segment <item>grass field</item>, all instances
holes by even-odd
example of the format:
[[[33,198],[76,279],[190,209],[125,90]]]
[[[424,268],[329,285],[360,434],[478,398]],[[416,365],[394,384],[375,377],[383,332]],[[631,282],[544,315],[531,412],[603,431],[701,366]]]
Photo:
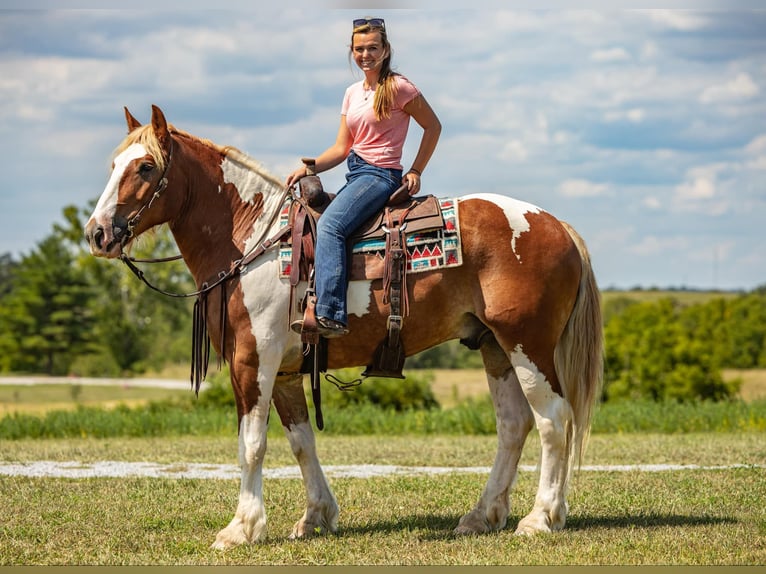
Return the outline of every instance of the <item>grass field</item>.
[[[0,417],[8,413],[19,412],[41,414],[53,410],[64,410],[75,409],[78,405],[87,406],[99,406],[110,408],[122,404],[129,406],[143,405],[153,400],[160,400],[178,395],[180,390],[123,385],[119,386],[111,385],[81,385],[76,383],[71,385],[61,384],[14,385],[0,385]]]
[[[513,537],[513,527],[532,506],[538,476],[522,471],[514,490],[508,529],[484,536],[457,538],[450,534],[462,514],[468,511],[481,493],[487,476],[476,474],[331,480],[342,511],[337,535],[298,542],[287,540],[293,524],[301,515],[305,498],[300,480],[265,479],[264,491],[270,525],[266,542],[222,553],[208,549],[216,534],[232,517],[239,489],[238,481],[137,478],[64,479],[0,476],[0,566],[74,564],[100,565],[143,564],[243,565],[382,564],[549,565],[637,564],[766,565],[766,470],[751,465],[766,465],[766,433],[762,432],[662,434],[644,433],[592,435],[583,465],[681,464],[707,466],[747,465],[743,468],[651,472],[584,471],[575,475],[569,499],[570,513],[566,530],[529,539]],[[181,463],[237,464],[236,429],[229,435],[168,438],[62,439],[0,441],[0,460],[10,462],[45,460],[91,462],[106,460]],[[494,436],[334,436],[318,433],[318,449],[324,465],[390,464],[404,466],[491,466],[494,455]],[[0,403],[31,411],[77,405],[153,400],[189,390],[81,386],[76,392],[69,386],[0,387]],[[487,393],[483,371],[435,371],[433,390],[443,407]],[[766,371],[729,372],[725,376],[743,378],[742,397],[748,400],[766,396]],[[270,436],[265,468],[296,465],[285,438]],[[531,434],[520,463],[535,466],[539,456],[539,437]]]
[[[187,386],[180,386],[176,389],[149,388],[125,385],[112,386],[43,384],[39,385],[0,385],[0,417],[11,412],[22,412],[40,415],[50,410],[73,409],[78,405],[111,407],[121,404],[136,406],[154,400],[159,400],[190,392]],[[433,369],[432,390],[440,405],[445,408],[452,407],[464,400],[489,395],[484,371],[480,369]],[[722,372],[725,381],[740,378],[743,382],[739,395],[745,400],[749,401],[766,397],[766,369],[737,370],[728,368]],[[154,375],[160,378],[184,380],[178,366]]]
[[[479,474],[331,480],[342,511],[338,535],[297,542],[286,539],[302,510],[304,496],[300,481],[267,479],[263,489],[269,517],[269,537],[264,543],[222,553],[208,548],[218,530],[231,519],[239,486],[237,480],[93,479],[70,480],[17,477],[0,477],[0,495],[5,506],[0,531],[0,565],[45,564],[201,564],[205,565],[286,564],[556,564],[763,564],[766,560],[766,477],[763,468],[656,472],[581,472],[575,476],[569,500],[570,516],[565,531],[530,539],[513,537],[512,527],[531,507],[536,487],[536,473],[521,472],[513,495],[509,528],[484,536],[457,538],[450,534],[462,514],[474,504],[487,477]],[[681,462],[705,465],[763,463],[766,457],[763,434],[593,436],[585,464],[605,464]],[[415,437],[320,438],[319,448],[324,464],[491,465],[495,441],[489,437],[458,439]],[[135,460],[235,462],[236,438],[231,439],[16,441],[4,458],[23,460]],[[293,464],[285,438],[270,441],[266,467]],[[534,435],[525,449],[522,462],[535,464],[539,443]]]

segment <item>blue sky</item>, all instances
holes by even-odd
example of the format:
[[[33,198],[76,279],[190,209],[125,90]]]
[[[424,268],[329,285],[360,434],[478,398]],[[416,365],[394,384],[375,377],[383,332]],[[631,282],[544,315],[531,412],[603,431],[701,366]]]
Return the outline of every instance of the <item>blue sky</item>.
[[[363,15],[385,16],[394,50],[394,66],[420,88],[443,122],[442,140],[423,178],[423,190],[446,198],[477,192],[496,192],[532,202],[574,225],[587,241],[602,288],[642,286],[747,289],[766,284],[766,11],[596,10],[347,10],[305,6],[295,9],[40,10],[24,11],[0,10],[0,253],[25,254],[49,233],[65,205],[85,206],[100,195],[107,180],[111,152],[125,134],[124,105],[141,121],[148,121],[151,103],[159,105],[175,126],[221,144],[236,145],[283,178],[303,156],[317,155],[335,139],[344,87],[360,78],[347,59],[351,19]],[[342,184],[343,166],[322,175],[328,190]],[[413,124],[404,164],[413,157],[420,130]]]

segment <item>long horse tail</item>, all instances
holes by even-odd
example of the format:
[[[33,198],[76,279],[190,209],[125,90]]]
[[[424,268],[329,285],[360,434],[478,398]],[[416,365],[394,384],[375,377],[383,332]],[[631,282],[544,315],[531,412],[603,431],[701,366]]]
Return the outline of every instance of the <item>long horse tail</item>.
[[[580,254],[582,270],[577,298],[564,330],[556,346],[554,354],[554,364],[565,398],[570,404],[573,414],[573,439],[570,444],[570,471],[576,460],[579,466],[589,437],[591,418],[601,393],[603,378],[603,327],[601,309],[601,297],[592,268],[589,253],[582,237],[566,222],[561,222],[573,240]]]

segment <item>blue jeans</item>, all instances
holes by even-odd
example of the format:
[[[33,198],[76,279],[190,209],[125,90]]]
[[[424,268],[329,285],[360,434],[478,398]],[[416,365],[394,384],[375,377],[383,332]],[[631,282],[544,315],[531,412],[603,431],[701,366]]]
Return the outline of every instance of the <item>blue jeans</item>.
[[[368,219],[383,208],[391,195],[401,185],[402,171],[377,167],[366,162],[352,151],[348,157],[347,162],[349,171],[346,175],[346,183],[319,219],[317,227],[317,239],[315,257],[315,286],[317,298],[316,315],[347,324],[347,313],[346,296],[348,280],[347,259],[347,239]]]

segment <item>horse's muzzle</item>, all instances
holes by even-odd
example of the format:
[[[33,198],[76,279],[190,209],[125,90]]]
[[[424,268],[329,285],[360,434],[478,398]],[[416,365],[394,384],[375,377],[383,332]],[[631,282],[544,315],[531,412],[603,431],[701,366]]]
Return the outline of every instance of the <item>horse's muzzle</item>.
[[[117,258],[122,250],[122,244],[127,238],[128,227],[126,223],[120,225],[115,219],[110,227],[105,227],[92,218],[85,226],[85,238],[89,246],[91,254],[98,257]]]

